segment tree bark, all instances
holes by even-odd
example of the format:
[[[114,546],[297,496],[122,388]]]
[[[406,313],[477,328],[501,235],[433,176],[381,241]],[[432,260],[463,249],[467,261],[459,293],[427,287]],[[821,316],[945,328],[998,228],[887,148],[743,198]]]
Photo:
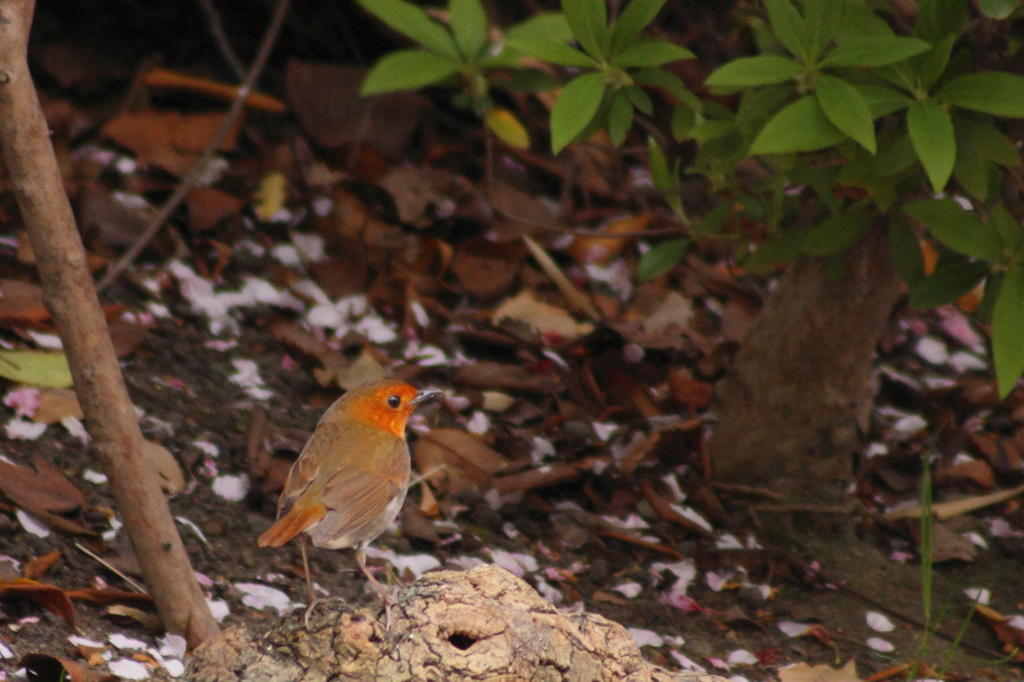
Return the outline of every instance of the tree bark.
[[[844,274],[836,281],[830,279],[823,259],[804,259],[787,268],[743,342],[726,377],[716,384],[715,407],[719,420],[708,446],[715,480],[773,487],[795,502],[841,497],[853,475],[853,463],[873,403],[869,382],[874,350],[900,293],[900,281],[889,260],[887,241],[878,229],[846,253]]]
[[[27,65],[27,43],[35,0],[0,0],[0,153],[8,171],[37,262],[45,304],[53,316],[65,350],[77,394],[100,464],[109,478],[111,490],[142,569],[142,574],[168,632],[184,635],[193,646],[219,631],[192,571],[155,473],[141,455],[142,435],[120,371],[104,317],[85,260],[85,253],[64,188],[49,133]]]
[[[266,636],[255,636],[242,626],[232,628],[200,647],[190,661],[184,679],[194,682],[318,682],[329,680],[349,682],[439,680],[450,682],[480,682],[487,679],[508,682],[726,682],[724,678],[704,674],[667,672],[645,662],[631,636],[620,625],[595,614],[561,614],[520,578],[494,565],[482,565],[468,571],[441,571],[429,573],[404,590],[393,609],[390,627],[386,629],[370,610],[347,607],[342,599],[332,599],[317,603],[307,630],[301,610],[277,622]]]

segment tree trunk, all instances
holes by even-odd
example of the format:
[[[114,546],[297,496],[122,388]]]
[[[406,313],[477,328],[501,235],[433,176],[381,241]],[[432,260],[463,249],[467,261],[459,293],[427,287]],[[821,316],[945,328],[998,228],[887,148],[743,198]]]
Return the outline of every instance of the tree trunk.
[[[900,281],[889,260],[886,238],[877,230],[845,253],[845,271],[837,281],[830,280],[823,259],[804,259],[788,267],[741,346],[726,377],[716,385],[715,410],[719,419],[708,447],[715,480],[767,486],[785,494],[790,501],[836,499],[843,494],[852,477],[854,456],[860,445],[872,404],[869,380],[874,349],[900,293]]]

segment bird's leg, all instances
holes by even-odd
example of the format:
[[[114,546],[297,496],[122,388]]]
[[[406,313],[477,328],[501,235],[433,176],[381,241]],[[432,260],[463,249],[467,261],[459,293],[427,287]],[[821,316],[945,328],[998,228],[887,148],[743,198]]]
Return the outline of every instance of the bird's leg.
[[[313,588],[306,547],[306,533],[300,534],[300,545],[307,585],[309,603],[305,611],[304,620],[307,630],[309,629],[309,618],[315,605],[318,600]]]
[[[358,566],[362,572],[378,592],[385,606],[385,610],[386,620],[385,629],[390,629],[390,608],[396,603],[390,592],[375,579],[366,566],[366,556],[365,551],[361,549],[357,549],[354,553]]]

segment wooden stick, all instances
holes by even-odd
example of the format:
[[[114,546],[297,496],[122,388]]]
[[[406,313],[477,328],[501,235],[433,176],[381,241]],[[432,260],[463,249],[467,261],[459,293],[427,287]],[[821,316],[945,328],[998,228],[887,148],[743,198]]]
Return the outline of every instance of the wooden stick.
[[[103,313],[86,264],[85,254],[27,62],[27,45],[35,0],[0,0],[0,149],[35,253],[45,302],[57,326],[97,458],[109,479],[112,493],[162,621],[169,632],[185,636],[193,647],[219,631],[190,565],[153,468],[142,454],[142,434],[122,377]]]

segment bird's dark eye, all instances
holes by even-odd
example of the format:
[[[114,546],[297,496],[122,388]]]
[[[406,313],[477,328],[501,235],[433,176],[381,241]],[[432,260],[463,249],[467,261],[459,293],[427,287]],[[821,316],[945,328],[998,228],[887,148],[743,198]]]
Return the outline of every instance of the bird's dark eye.
[[[387,402],[389,406],[393,409],[398,409],[401,404],[401,400],[399,396],[395,396],[393,395],[388,398]]]

